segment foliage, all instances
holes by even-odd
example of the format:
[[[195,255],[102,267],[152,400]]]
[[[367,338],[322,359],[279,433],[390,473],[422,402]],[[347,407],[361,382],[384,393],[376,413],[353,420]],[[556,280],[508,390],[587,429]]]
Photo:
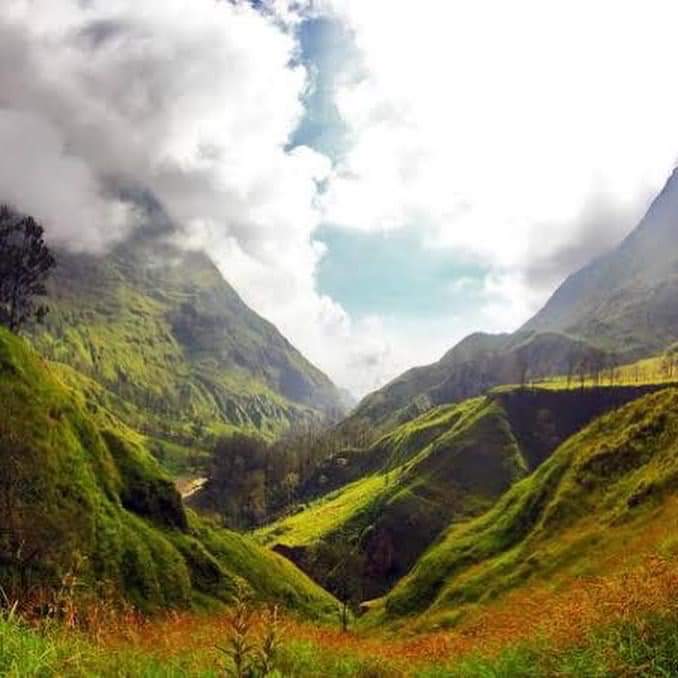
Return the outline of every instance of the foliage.
[[[282,626],[278,606],[269,604],[260,620],[257,617],[257,610],[253,607],[246,591],[239,586],[233,607],[227,615],[227,645],[217,649],[224,654],[228,661],[225,667],[226,675],[236,678],[263,678],[277,674],[277,666],[282,647]],[[256,628],[258,620],[261,622],[259,632]]]
[[[328,378],[302,357],[276,329],[246,306],[206,256],[177,250],[166,243],[136,238],[103,257],[59,252],[59,266],[48,286],[51,312],[44,325],[32,334],[38,351],[52,362],[72,368],[67,378],[72,381],[90,380],[87,386],[93,402],[106,407],[132,427],[148,435],[186,449],[207,450],[218,436],[240,430],[273,438],[298,422],[337,417],[341,412],[340,395]]]
[[[227,657],[229,662],[226,668],[226,674],[235,678],[253,678],[256,669],[255,660],[257,650],[250,637],[253,630],[254,610],[248,603],[246,593],[242,587],[238,587],[232,610],[228,615],[229,631],[226,646],[217,648]]]
[[[449,525],[475,517],[490,508],[509,488],[539,467],[562,442],[600,415],[652,391],[656,386],[618,386],[582,391],[507,387],[462,403],[437,407],[381,437],[365,451],[345,451],[339,477],[364,476],[306,505],[303,509],[256,531],[257,537],[266,544],[274,545],[331,591],[330,573],[339,561],[329,558],[332,543],[341,542],[357,546],[360,566],[354,567],[353,582],[369,599],[383,594],[414,566],[418,558],[443,534]],[[324,550],[326,557],[319,559],[313,553]],[[322,472],[331,474],[326,465]]]
[[[260,436],[240,433],[219,437],[211,453],[206,482],[201,490],[191,501],[193,505],[221,515],[226,526],[238,529],[254,528],[290,511],[296,503],[315,491],[316,486],[324,487],[330,481],[320,482],[326,464],[357,444],[367,444],[370,439],[369,433],[362,427],[328,428],[315,424],[305,424],[296,427],[273,442],[268,442]]]
[[[11,331],[16,332],[27,322],[33,320],[41,323],[48,311],[45,305],[36,305],[34,297],[43,297],[46,293],[45,282],[56,262],[44,241],[42,226],[31,217],[17,214],[4,204],[0,208],[0,323],[8,327]]]
[[[455,620],[478,601],[496,598],[529,581],[553,581],[556,574],[580,572],[582,567],[595,568],[596,557],[608,557],[619,551],[628,553],[628,540],[639,533],[645,520],[654,525],[662,524],[654,513],[678,485],[678,458],[675,447],[678,431],[678,393],[672,389],[643,397],[599,419],[564,444],[532,475],[514,486],[489,512],[470,522],[452,526],[440,541],[423,556],[409,575],[402,580],[386,599],[382,612],[392,619],[414,614],[421,615],[421,623],[428,626]]]
[[[424,636],[381,636],[340,632],[286,618],[284,636],[280,636],[273,675],[294,677],[449,678],[475,678],[479,676],[531,676],[546,678],[556,675],[575,676],[675,676],[678,656],[678,611],[675,606],[676,579],[674,570],[640,570],[621,577],[602,579],[590,585],[591,601],[586,607],[563,606],[560,594],[553,593],[534,607],[514,602],[509,632],[497,637],[489,607],[486,626],[470,626],[465,634],[450,632]],[[220,615],[177,614],[163,619],[147,620],[137,617],[109,617],[92,632],[75,631],[53,622],[28,625],[10,607],[0,615],[0,674],[12,676],[42,675],[46,677],[143,675],[148,677],[211,676],[223,675],[223,654],[216,648],[230,632],[232,612]],[[269,612],[253,614],[250,635],[261,642],[267,635]],[[555,634],[548,633],[553,618],[557,621]],[[258,662],[253,666],[260,676],[264,666]],[[597,608],[597,615],[592,618],[589,613]],[[579,595],[580,602],[589,600]]]

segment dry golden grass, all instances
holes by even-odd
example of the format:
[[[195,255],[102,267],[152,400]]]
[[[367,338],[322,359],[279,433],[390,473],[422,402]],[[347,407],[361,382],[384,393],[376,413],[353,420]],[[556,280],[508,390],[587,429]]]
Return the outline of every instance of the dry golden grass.
[[[491,657],[510,645],[542,638],[555,648],[565,648],[582,642],[590,632],[612,623],[627,622],[642,626],[643,620],[653,613],[678,613],[678,560],[652,556],[631,570],[613,575],[578,580],[557,592],[545,587],[532,587],[509,594],[501,602],[486,607],[453,630],[401,637],[341,631],[330,627],[315,625],[289,617],[283,621],[284,639],[310,642],[324,651],[381,660],[406,676],[413,667],[446,663],[453,659],[479,653]],[[98,640],[111,649],[126,647],[160,657],[176,656],[188,652],[212,651],[229,634],[229,616],[174,613],[162,619],[150,620],[131,614],[97,632]],[[264,613],[254,620],[255,634],[264,632]]]

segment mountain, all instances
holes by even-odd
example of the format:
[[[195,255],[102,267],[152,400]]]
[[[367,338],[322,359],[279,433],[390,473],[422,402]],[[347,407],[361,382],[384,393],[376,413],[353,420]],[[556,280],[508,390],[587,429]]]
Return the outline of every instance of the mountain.
[[[203,429],[216,432],[245,427],[272,436],[303,420],[336,420],[344,411],[345,396],[268,322],[249,308],[204,254],[185,252],[154,238],[135,238],[103,257],[57,252],[58,266],[48,288],[51,311],[45,325],[33,336],[38,350],[49,360],[75,368],[74,380],[83,375],[97,382],[120,401],[117,413],[134,427],[187,439]]]
[[[542,310],[523,327],[523,331],[558,331],[590,341],[603,348],[636,355],[645,355],[662,350],[678,339],[678,209],[678,167],[652,204],[636,229],[616,248],[569,277],[556,291]]]
[[[42,587],[58,587],[66,575],[75,575],[82,589],[102,594],[107,586],[143,610],[199,605],[231,600],[238,582],[244,582],[258,599],[275,600],[309,614],[324,615],[334,609],[334,600],[284,559],[254,545],[250,540],[234,533],[212,528],[184,509],[178,492],[147,449],[147,439],[127,427],[107,410],[92,407],[92,403],[61,381],[59,371],[39,357],[27,342],[0,328],[0,402],[3,412],[0,429],[3,470],[0,486],[2,525],[0,532],[0,577],[5,595],[21,597]]]
[[[675,555],[676,493],[678,486],[678,391],[674,388],[650,394],[600,418],[564,442],[535,473],[514,485],[489,512],[470,521],[452,525],[386,598],[371,605],[371,622],[415,623],[419,628],[454,625],[480,605],[494,606],[513,591],[533,587],[552,595],[589,576],[626,570],[641,558]]]
[[[364,398],[352,414],[352,418],[363,419],[387,429],[441,403],[458,401],[478,395],[493,386],[570,372],[574,369],[600,370],[603,366],[653,355],[666,349],[678,340],[678,173],[676,169],[639,224],[619,246],[569,277],[556,291],[543,309],[514,334],[504,335],[473,334],[463,340],[436,363],[409,370],[382,388]]]
[[[491,335],[480,333],[473,334],[463,340],[434,364],[411,369],[377,391],[365,397],[351,413],[351,420],[366,420],[384,430],[388,430],[413,418],[438,405],[457,402],[474,397],[498,385],[523,383],[527,379],[538,379],[555,374],[565,374],[577,365],[598,366],[605,364],[606,353],[587,342],[558,333],[546,332],[540,334],[520,333],[513,335]]]

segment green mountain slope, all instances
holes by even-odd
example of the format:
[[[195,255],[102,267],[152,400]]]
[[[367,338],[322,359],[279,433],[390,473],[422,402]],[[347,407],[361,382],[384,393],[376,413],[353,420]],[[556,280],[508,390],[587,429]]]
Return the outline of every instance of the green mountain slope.
[[[366,451],[347,451],[331,459],[317,472],[317,481],[306,489],[309,496],[338,487],[306,509],[261,530],[258,536],[323,581],[323,573],[331,570],[331,563],[317,562],[316,545],[339,542],[353,545],[365,558],[364,568],[355,572],[367,597],[381,594],[408,572],[422,553],[451,525],[487,511],[510,487],[537,469],[561,443],[598,416],[663,386],[650,385],[639,387],[605,387],[580,390],[500,389],[463,403],[438,407],[388,433]]]
[[[6,593],[33,591],[36,586],[55,586],[67,572],[76,572],[84,585],[96,591],[98,586],[110,587],[142,608],[148,609],[230,599],[238,579],[245,581],[258,597],[277,600],[307,613],[322,614],[332,608],[332,599],[288,562],[236,534],[211,528],[185,511],[174,485],[146,450],[146,439],[125,426],[114,415],[86,400],[82,394],[67,387],[59,378],[59,372],[39,357],[26,342],[0,329],[0,448],[3,469],[0,479],[0,579]]]
[[[119,411],[133,425],[143,422],[145,428],[187,436],[197,426],[218,430],[232,427],[257,429],[265,434],[275,434],[297,422],[313,418],[336,419],[343,411],[343,397],[326,376],[314,367],[270,324],[247,307],[204,254],[182,252],[158,241],[140,239],[126,243],[104,258],[58,252],[58,267],[49,287],[50,315],[35,337],[37,347],[48,359],[69,365],[82,374],[93,379],[130,406]]]
[[[678,487],[678,390],[668,389],[646,396],[594,421],[585,429],[567,440],[536,472],[511,488],[487,514],[452,527],[417,563],[414,568],[372,612],[373,621],[417,618],[420,625],[431,626],[455,622],[476,603],[491,601],[512,589],[536,581],[557,585],[561,580],[612,568],[616,557],[626,564],[642,551],[638,543],[644,539],[660,548],[675,550],[675,492]]]

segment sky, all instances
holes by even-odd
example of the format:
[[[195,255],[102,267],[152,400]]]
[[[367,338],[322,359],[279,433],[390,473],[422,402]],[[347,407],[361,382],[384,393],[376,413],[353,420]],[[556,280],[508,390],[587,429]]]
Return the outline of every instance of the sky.
[[[674,0],[516,1],[284,0],[2,0],[0,16],[0,198],[44,221],[51,242],[71,249],[102,254],[146,224],[131,196],[143,191],[153,195],[174,223],[171,239],[183,248],[205,250],[249,305],[276,324],[295,345],[337,383],[360,397],[413,365],[433,362],[470,331],[513,331],[529,318],[567,275],[617,243],[635,225],[678,161],[678,90],[673,86],[678,8]]]

